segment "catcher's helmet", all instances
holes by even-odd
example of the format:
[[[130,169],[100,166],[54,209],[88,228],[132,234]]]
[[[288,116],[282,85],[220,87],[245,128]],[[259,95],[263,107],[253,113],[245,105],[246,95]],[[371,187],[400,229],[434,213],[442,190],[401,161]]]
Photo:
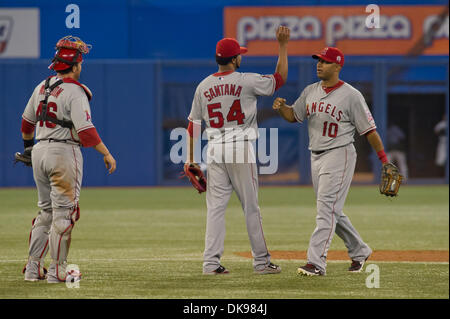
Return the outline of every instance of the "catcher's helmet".
[[[62,38],[57,42],[55,49],[57,50],[51,64],[48,68],[57,71],[61,71],[69,68],[83,60],[82,54],[88,54],[92,46],[83,42],[80,38],[71,36],[70,35]]]

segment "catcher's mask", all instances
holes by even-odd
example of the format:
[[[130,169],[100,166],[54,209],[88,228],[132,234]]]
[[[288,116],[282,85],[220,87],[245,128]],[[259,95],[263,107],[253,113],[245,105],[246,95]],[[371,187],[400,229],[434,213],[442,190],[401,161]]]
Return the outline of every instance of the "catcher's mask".
[[[62,38],[57,42],[55,49],[57,50],[51,64],[48,68],[56,71],[60,71],[65,70],[82,61],[83,61],[82,54],[88,54],[92,46],[83,42],[80,38],[69,35]]]

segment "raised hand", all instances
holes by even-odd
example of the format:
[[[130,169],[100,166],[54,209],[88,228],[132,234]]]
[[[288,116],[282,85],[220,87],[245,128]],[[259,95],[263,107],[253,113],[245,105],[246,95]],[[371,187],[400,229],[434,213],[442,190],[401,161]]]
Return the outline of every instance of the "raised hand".
[[[280,45],[281,44],[287,44],[289,40],[290,36],[290,29],[284,26],[279,26],[276,32],[276,37]]]

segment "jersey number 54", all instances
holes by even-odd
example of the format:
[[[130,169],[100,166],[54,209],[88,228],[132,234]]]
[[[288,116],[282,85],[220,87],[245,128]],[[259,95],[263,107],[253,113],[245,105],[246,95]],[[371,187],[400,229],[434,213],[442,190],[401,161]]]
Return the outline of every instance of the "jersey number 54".
[[[220,111],[221,107],[221,103],[215,103],[207,105],[209,118],[210,127],[215,128],[222,128],[224,125],[224,118],[222,112]],[[242,110],[239,98],[238,100],[234,100],[226,117],[227,122],[237,121],[238,125],[244,124],[245,115]]]

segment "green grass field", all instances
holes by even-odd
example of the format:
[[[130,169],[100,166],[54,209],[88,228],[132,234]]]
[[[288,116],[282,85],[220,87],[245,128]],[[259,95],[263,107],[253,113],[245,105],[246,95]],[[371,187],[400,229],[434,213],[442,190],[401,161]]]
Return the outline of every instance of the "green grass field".
[[[79,266],[83,276],[79,289],[68,289],[65,284],[50,285],[45,282],[24,282],[21,270],[27,259],[28,239],[31,221],[37,213],[35,189],[0,189],[0,299],[19,298],[145,298],[158,299],[187,298],[234,298],[279,299],[322,298],[449,298],[449,262],[373,262],[369,260],[367,265],[376,264],[380,270],[380,287],[369,289],[365,284],[368,273],[350,274],[346,270],[350,262],[329,261],[326,277],[299,277],[295,271],[305,260],[272,260],[283,268],[282,274],[261,276],[253,273],[251,259],[238,256],[234,253],[250,250],[243,214],[237,198],[233,195],[227,210],[225,252],[221,262],[232,272],[226,276],[205,276],[201,275],[206,211],[205,195],[198,195],[192,188],[83,188],[80,199],[81,217],[74,230],[68,262]],[[375,250],[449,250],[449,186],[404,186],[401,190],[398,198],[392,200],[381,196],[375,186],[352,186],[348,197],[345,211],[366,242]],[[310,236],[315,226],[315,203],[313,190],[309,187],[262,187],[259,192],[264,231],[269,250],[306,250]],[[346,250],[341,239],[335,236],[330,250]]]

